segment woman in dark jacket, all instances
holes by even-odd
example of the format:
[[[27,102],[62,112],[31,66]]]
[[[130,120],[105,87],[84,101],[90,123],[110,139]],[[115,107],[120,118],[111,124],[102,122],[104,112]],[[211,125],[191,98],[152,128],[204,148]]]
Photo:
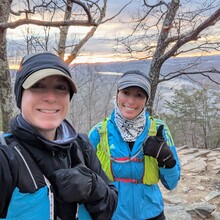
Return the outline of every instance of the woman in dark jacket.
[[[60,219],[69,220],[75,219],[77,215],[77,204],[84,204],[87,210],[93,218],[98,220],[111,219],[117,204],[117,193],[116,189],[110,182],[101,168],[100,163],[86,135],[78,134],[68,121],[65,118],[69,108],[69,103],[74,93],[76,93],[77,89],[67,66],[60,58],[49,52],[27,55],[22,61],[19,69],[17,72],[14,91],[15,91],[16,103],[21,112],[11,122],[11,127],[10,132],[4,135],[8,146],[0,145],[0,219],[39,220]]]

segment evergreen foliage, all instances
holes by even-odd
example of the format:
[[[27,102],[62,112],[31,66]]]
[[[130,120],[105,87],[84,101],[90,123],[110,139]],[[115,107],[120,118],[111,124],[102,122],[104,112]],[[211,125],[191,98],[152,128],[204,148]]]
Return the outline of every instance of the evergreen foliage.
[[[171,113],[164,115],[173,135],[174,140],[177,145],[190,145],[193,147],[208,149],[212,149],[220,147],[220,126],[219,122],[220,112],[220,93],[215,91],[202,89],[198,90],[190,90],[186,88],[181,89],[176,91],[173,97],[172,101],[166,101],[166,106]]]

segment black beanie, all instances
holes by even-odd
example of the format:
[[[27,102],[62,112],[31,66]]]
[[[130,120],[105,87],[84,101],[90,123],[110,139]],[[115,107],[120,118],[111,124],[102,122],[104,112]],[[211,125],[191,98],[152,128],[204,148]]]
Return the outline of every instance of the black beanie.
[[[68,81],[69,82],[71,91],[70,92],[70,96],[72,99],[73,94],[77,92],[77,88],[71,76],[71,74],[68,65],[59,57],[52,53],[48,52],[45,52],[41,53],[37,53],[25,56],[22,60],[20,64],[20,67],[16,74],[16,78],[14,88],[14,92],[16,100],[17,107],[21,109],[21,105],[22,93],[24,89],[27,89],[34,85],[35,83],[44,78],[53,75],[60,75],[65,77]]]

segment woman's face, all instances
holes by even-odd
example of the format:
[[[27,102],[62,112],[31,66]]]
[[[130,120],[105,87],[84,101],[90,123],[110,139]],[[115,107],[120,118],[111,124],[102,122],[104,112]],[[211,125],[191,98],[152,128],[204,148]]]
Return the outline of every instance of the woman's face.
[[[118,107],[123,117],[129,120],[134,118],[141,113],[144,107],[147,100],[147,96],[144,90],[138,87],[129,87],[119,91],[117,97],[117,101]]]
[[[37,131],[50,140],[54,139],[57,127],[61,124],[65,117],[67,113],[69,108],[70,94],[70,89],[69,84],[65,77],[59,76],[49,76],[39,81],[30,88],[23,91],[21,107],[22,116],[28,123],[34,127]]]

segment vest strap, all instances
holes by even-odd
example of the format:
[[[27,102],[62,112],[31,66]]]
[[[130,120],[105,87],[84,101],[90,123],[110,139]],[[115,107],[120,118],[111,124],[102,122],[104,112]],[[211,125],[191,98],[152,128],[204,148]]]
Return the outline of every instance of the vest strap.
[[[138,180],[127,178],[120,178],[114,177],[114,180],[117,181],[127,183],[136,183],[134,184],[142,183],[142,180]]]
[[[120,162],[118,161],[125,162],[129,162],[127,161],[132,162],[141,162],[144,160],[136,157],[134,158],[126,157],[122,157],[124,158],[114,158],[115,161],[118,162],[116,161]]]

